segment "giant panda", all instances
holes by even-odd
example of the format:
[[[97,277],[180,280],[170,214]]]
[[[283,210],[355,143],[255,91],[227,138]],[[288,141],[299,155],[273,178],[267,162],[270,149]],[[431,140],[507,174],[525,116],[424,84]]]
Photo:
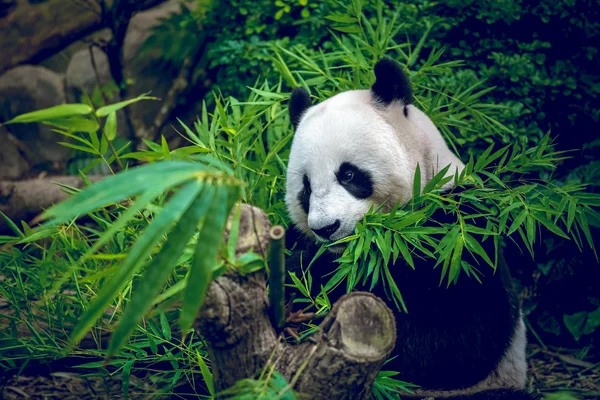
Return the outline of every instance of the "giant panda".
[[[289,214],[298,235],[291,234],[288,243],[300,242],[299,248],[310,253],[299,256],[309,261],[318,244],[336,241],[354,233],[355,225],[373,205],[389,210],[396,202],[406,203],[411,197],[414,176],[418,163],[423,187],[440,170],[450,164],[448,174],[462,171],[464,164],[450,149],[431,120],[413,104],[411,85],[400,64],[390,58],[383,58],[374,66],[375,82],[370,89],[345,91],[314,106],[306,89],[294,88],[289,103],[290,120],[295,130],[288,162],[285,200]],[[481,266],[482,283],[465,276],[449,287],[439,284],[440,270],[434,268],[435,260],[415,258],[415,270],[400,260],[390,268],[408,309],[408,313],[396,311],[397,341],[392,358],[384,368],[400,372],[399,379],[419,385],[420,389],[415,392],[415,398],[428,397],[462,399],[535,399],[526,392],[526,329],[507,266],[501,262],[495,273],[490,267]],[[336,252],[344,250],[334,247],[329,255],[320,258],[312,266],[313,286],[319,287],[319,277],[332,271]],[[387,302],[393,310],[397,309],[383,288],[376,287],[373,291]],[[465,253],[463,257],[474,266],[478,264]],[[435,220],[442,221],[449,216],[434,214]],[[481,243],[490,252],[491,239]],[[451,181],[444,189],[451,193],[453,189]]]

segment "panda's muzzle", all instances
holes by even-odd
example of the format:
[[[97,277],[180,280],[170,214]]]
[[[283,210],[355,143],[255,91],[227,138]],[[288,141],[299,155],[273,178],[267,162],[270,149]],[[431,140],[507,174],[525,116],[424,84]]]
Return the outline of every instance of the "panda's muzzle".
[[[335,234],[335,233],[340,227],[341,223],[339,219],[337,219],[334,223],[324,227],[316,229],[312,228],[311,229],[315,235],[316,235],[326,240],[330,240],[331,236]]]

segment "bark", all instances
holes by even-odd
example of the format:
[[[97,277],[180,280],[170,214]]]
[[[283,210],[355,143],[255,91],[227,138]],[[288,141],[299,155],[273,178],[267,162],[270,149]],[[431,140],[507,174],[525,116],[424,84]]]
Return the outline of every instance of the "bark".
[[[286,343],[273,327],[267,295],[265,275],[263,271],[243,276],[236,273],[230,273],[217,279],[211,284],[204,304],[195,326],[206,340],[212,364],[215,390],[221,391],[234,385],[240,379],[256,377],[264,367],[272,366],[284,376],[296,391],[314,399],[361,399],[370,397],[373,382],[377,373],[394,347],[396,339],[394,315],[383,301],[369,293],[355,292],[342,297],[334,306],[309,342],[296,345]],[[261,211],[255,211],[250,225],[261,227],[256,246],[245,247],[265,247],[266,217]],[[241,225],[249,224],[242,214]],[[251,233],[257,229],[245,229]]]
[[[0,181],[0,211],[2,212],[19,225],[20,220],[29,221],[36,216],[42,211],[70,196],[60,185],[66,185],[80,189],[85,186],[81,178],[76,176],[55,176],[42,179],[36,179],[21,181]],[[8,229],[5,220],[0,217],[0,233]],[[100,180],[102,176],[90,176],[89,179],[93,182]]]
[[[27,2],[20,2],[14,11],[0,21],[0,32],[2,55],[0,59],[0,73],[20,64],[29,63],[36,63],[53,54],[60,51],[72,43],[100,29],[106,27],[102,19],[100,4],[97,0],[49,0],[39,4],[31,4]],[[161,3],[166,0],[127,0],[129,9],[133,12],[145,10]]]

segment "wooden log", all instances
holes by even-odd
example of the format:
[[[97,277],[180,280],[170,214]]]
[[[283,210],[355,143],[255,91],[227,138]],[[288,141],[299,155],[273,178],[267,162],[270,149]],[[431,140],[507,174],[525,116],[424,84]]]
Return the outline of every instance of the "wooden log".
[[[0,210],[12,220],[19,225],[21,220],[28,222],[44,210],[70,196],[60,185],[65,185],[80,189],[84,187],[84,183],[80,177],[76,176],[55,176],[41,179],[34,179],[22,181],[0,181]],[[0,218],[0,232],[7,231],[7,226],[4,220]],[[93,182],[100,180],[102,176],[90,176],[89,179]]]

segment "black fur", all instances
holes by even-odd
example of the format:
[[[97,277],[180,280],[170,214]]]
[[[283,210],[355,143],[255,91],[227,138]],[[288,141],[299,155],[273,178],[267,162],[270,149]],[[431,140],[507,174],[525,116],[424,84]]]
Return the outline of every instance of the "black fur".
[[[397,321],[397,344],[393,355],[398,355],[383,368],[400,372],[400,379],[417,384],[426,389],[457,389],[471,386],[485,378],[495,369],[508,347],[516,325],[519,314],[518,300],[514,291],[507,266],[500,260],[496,274],[488,264],[481,264],[465,252],[463,256],[465,261],[474,266],[481,272],[481,284],[472,278],[461,274],[457,284],[446,288],[446,283],[440,284],[440,267],[434,269],[435,260],[414,257],[415,266],[414,270],[400,258],[390,269],[394,280],[399,287],[408,309],[408,314],[401,313],[388,297],[388,293],[379,284],[371,291],[385,300],[395,312]],[[331,275],[321,278],[336,267],[335,256],[326,251],[312,266],[313,288],[317,293]],[[301,241],[304,249],[297,249],[288,261],[288,269],[298,265],[301,251],[304,268],[308,265],[318,247],[309,240]],[[431,221],[453,223],[456,219],[440,210],[430,217]],[[488,254],[494,254],[492,237],[480,242]],[[329,295],[333,304],[344,292],[345,284]],[[355,290],[369,290],[370,281],[359,287]],[[290,246],[298,238],[288,234]]]
[[[310,182],[307,176],[305,175],[304,174],[303,181],[303,185],[304,185],[303,189],[299,192],[298,196],[298,200],[306,214],[310,213],[309,212],[309,206],[310,202],[311,190]]]
[[[381,103],[387,105],[394,101],[400,100],[405,106],[413,103],[414,99],[409,78],[403,70],[402,66],[397,62],[389,58],[384,57],[375,65],[374,69],[376,80],[371,89],[375,98]],[[408,109],[404,109],[405,117],[408,113]]]
[[[289,110],[290,120],[295,130],[300,121],[302,116],[308,108],[312,107],[312,102],[309,93],[304,88],[298,87],[293,89],[289,102],[288,108]]]
[[[336,177],[338,181],[350,194],[359,199],[365,199],[369,197],[373,194],[373,182],[369,173],[348,162],[343,162],[336,173]],[[347,179],[346,175],[349,173],[352,175],[352,179]]]

